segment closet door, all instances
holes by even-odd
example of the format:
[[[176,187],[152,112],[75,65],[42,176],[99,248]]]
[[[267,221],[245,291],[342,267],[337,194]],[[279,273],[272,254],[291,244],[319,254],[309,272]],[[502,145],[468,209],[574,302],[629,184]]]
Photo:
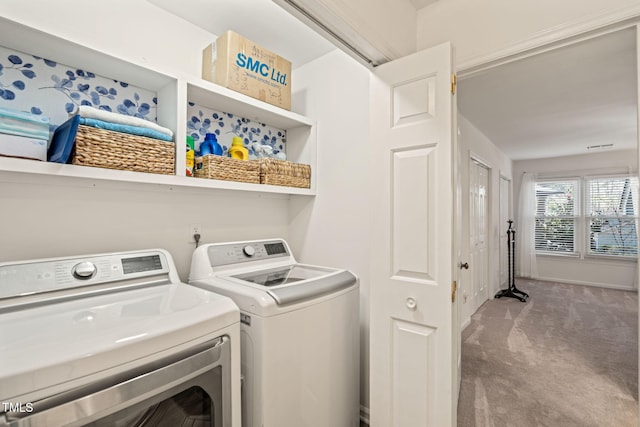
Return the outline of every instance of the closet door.
[[[471,157],[469,169],[469,204],[470,208],[469,221],[469,231],[470,265],[472,280],[471,290],[472,294],[471,309],[471,315],[488,299],[489,273],[489,246],[488,242],[489,204],[489,168]]]
[[[371,80],[371,134],[373,158],[372,265],[370,289],[371,306],[370,355],[370,419],[372,427],[395,427],[450,426],[454,423],[457,400],[456,355],[453,323],[454,307],[452,300],[453,268],[454,184],[452,122],[453,96],[450,89],[451,73],[451,46],[447,43],[376,67]]]

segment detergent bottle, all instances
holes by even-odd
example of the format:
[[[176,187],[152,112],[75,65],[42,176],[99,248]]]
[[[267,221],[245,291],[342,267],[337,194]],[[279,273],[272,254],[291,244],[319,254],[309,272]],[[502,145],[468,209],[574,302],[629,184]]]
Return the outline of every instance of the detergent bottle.
[[[200,156],[203,156],[211,154],[216,155],[222,155],[223,151],[222,148],[217,141],[216,135],[212,133],[208,133],[205,135],[205,139],[200,145]]]
[[[249,156],[247,148],[244,147],[244,143],[242,138],[236,136],[232,138],[232,146],[228,149],[229,156],[235,159],[244,160],[248,160]]]
[[[186,137],[187,142],[186,151],[186,176],[190,177],[194,176],[195,155],[194,146],[194,139],[191,135]]]

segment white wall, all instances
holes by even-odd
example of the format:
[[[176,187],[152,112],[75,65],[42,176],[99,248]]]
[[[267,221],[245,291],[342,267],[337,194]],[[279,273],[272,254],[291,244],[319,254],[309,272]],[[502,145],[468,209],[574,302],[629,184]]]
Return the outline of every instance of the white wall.
[[[458,141],[461,152],[461,168],[460,173],[462,189],[462,212],[468,212],[469,199],[468,182],[469,160],[472,156],[490,168],[489,181],[489,189],[490,193],[488,210],[491,219],[489,225],[489,299],[493,296],[499,288],[500,274],[500,244],[503,240],[500,234],[500,176],[512,178],[512,161],[496,147],[493,143],[462,115],[458,113]],[[470,317],[477,307],[473,307],[471,284],[469,271],[461,270],[460,275],[461,315],[461,324],[464,325],[470,321]],[[469,218],[463,215],[462,238],[467,240],[462,242],[463,250],[468,250],[468,229]],[[457,96],[464,97],[464,92],[460,91]],[[462,258],[461,263],[469,260]]]
[[[514,162],[514,217],[518,218],[518,204],[522,174],[526,172],[536,173],[540,177],[555,177],[578,176],[613,173],[637,173],[637,160],[638,156],[636,150],[622,150],[593,154]],[[637,262],[633,261],[612,261],[600,259],[581,259],[553,256],[537,256],[538,274],[538,279],[625,289],[636,289]]]
[[[0,177],[0,190],[2,211],[0,215],[0,261],[4,261],[153,248],[167,249],[172,254],[182,280],[187,281],[194,244],[190,243],[189,224],[200,224],[202,228],[202,243],[261,238],[288,237],[288,213],[287,200],[273,200],[253,195],[233,195],[200,191],[167,190],[133,185],[115,185],[107,183],[34,177],[25,177],[2,173]]]
[[[563,30],[568,26],[578,26],[594,19],[600,19],[604,16],[622,16],[640,13],[640,5],[637,0],[553,0],[519,1],[489,0],[481,1],[467,0],[438,1],[419,11],[417,25],[417,46],[418,50],[433,46],[445,41],[451,41],[455,49],[456,65],[474,62],[479,57],[510,49],[522,43],[539,45],[542,41],[548,41],[549,33]]]
[[[341,51],[335,51],[297,69],[295,77],[298,85],[292,100],[293,108],[318,120],[318,195],[313,199],[297,199],[292,202],[290,240],[300,260],[313,264],[337,266],[352,270],[360,278],[361,296],[361,403],[368,408],[369,398],[368,363],[369,321],[369,248],[370,244],[369,201],[369,102],[369,72]]]
[[[409,0],[396,0],[392,1],[384,0],[329,0],[336,3],[342,12],[347,14],[347,19],[356,24],[366,38],[372,40],[374,45],[382,47],[384,52],[390,53],[394,59],[415,52],[416,48],[416,11]]]

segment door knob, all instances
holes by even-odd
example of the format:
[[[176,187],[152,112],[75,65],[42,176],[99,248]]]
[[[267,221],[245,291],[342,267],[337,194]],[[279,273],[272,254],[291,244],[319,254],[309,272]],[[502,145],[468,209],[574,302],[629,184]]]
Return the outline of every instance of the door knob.
[[[417,307],[417,302],[414,298],[410,297],[406,299],[406,307],[410,310],[415,310]]]
[[[466,263],[460,263],[460,269],[469,269],[469,265],[468,262],[464,262]]]

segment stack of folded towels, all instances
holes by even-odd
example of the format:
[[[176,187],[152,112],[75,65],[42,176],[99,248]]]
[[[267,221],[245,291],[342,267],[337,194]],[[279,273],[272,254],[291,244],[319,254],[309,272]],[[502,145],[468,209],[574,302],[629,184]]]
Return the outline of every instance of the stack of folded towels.
[[[26,158],[46,161],[47,153],[47,147],[50,136],[49,118],[44,116],[6,108],[0,108],[0,155],[5,156]]]
[[[140,118],[107,111],[98,109],[94,107],[81,105],[77,109],[76,114],[80,115],[80,120],[79,124],[107,130],[152,138],[170,142],[173,141],[173,132],[169,129],[161,126],[153,122]]]

